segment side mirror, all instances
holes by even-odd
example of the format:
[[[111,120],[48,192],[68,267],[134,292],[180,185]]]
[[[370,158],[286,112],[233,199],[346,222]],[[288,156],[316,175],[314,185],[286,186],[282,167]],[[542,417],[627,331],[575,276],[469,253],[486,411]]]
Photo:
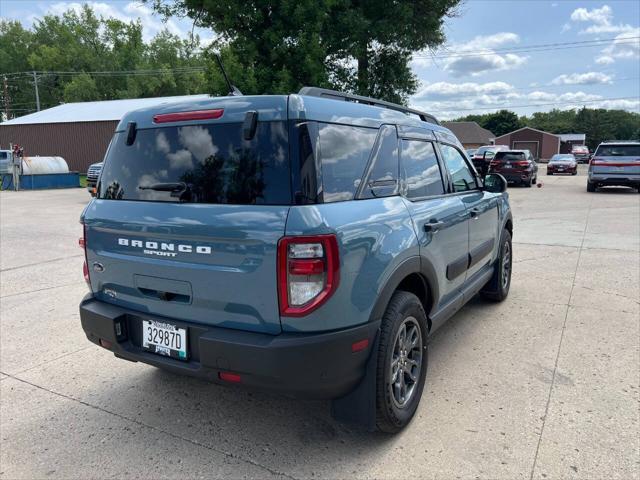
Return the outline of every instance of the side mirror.
[[[488,174],[484,177],[484,190],[489,192],[496,193],[502,193],[506,191],[508,185],[506,180],[501,174],[492,173]]]

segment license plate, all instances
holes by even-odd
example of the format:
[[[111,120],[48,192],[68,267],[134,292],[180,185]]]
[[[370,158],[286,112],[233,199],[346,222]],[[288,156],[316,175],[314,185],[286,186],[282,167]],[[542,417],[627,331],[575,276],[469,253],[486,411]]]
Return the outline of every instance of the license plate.
[[[563,172],[564,170],[564,168],[558,168],[559,173],[560,172]]]
[[[187,330],[169,323],[150,320],[142,320],[142,327],[143,341],[142,345],[144,349],[154,353],[182,360],[187,360]]]
[[[512,168],[512,164],[508,162],[506,163],[505,164],[504,168],[510,168],[508,169]]]

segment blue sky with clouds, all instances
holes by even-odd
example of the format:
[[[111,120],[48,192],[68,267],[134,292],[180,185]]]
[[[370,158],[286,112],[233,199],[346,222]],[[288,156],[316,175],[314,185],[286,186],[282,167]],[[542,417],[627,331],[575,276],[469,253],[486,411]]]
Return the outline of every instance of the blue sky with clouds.
[[[456,17],[447,19],[445,29],[447,44],[434,52],[418,52],[411,65],[421,82],[421,88],[411,100],[413,105],[431,112],[444,119],[472,113],[484,113],[507,107],[522,115],[553,108],[602,107],[640,111],[640,0],[593,1],[547,0],[466,0],[459,8]],[[183,36],[192,29],[191,21],[173,18],[165,24],[147,6],[132,0],[90,1],[0,0],[0,17],[20,20],[28,26],[45,13],[56,13],[88,3],[100,14],[125,20],[142,19],[147,39],[164,28]],[[197,30],[205,40],[212,38],[213,32]]]

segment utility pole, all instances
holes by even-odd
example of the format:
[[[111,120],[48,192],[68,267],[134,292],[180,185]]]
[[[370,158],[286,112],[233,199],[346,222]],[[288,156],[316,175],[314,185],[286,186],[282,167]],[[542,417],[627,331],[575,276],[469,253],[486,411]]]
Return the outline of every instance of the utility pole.
[[[34,71],[32,72],[34,81],[35,93],[37,111],[40,111],[40,101],[38,87],[37,73]]]
[[[4,75],[3,82],[3,91],[5,121],[10,119],[9,115],[10,113],[10,101],[8,89],[7,77],[5,76]]]

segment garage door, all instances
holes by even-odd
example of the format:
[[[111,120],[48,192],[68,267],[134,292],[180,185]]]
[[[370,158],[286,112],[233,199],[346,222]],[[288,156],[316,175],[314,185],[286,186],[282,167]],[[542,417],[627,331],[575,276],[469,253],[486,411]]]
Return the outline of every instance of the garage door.
[[[514,141],[512,148],[515,149],[529,150],[532,154],[535,159],[539,159],[538,148],[538,141]]]

